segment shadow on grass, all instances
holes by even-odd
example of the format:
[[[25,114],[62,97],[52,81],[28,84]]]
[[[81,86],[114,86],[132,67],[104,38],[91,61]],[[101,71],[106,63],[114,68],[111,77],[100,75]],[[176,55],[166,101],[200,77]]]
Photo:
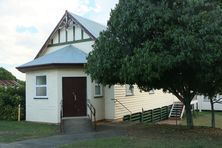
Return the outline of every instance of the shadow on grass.
[[[128,148],[135,147],[166,148],[178,147],[181,148],[193,148],[200,147],[207,148],[209,147],[220,148],[222,144],[222,129],[215,129],[204,127],[196,127],[193,129],[189,129],[185,126],[166,125],[146,124],[139,123],[139,124],[134,125],[127,127],[128,136],[117,137],[92,140],[83,141],[63,146],[65,148],[73,148],[77,147],[79,148],[83,147],[96,148],[104,148],[102,147],[111,148]]]
[[[58,134],[59,130],[57,129],[59,129],[58,125],[52,124],[48,124],[36,123],[21,121],[22,122],[12,121],[4,121],[0,120],[0,142],[10,142],[23,140],[28,139],[43,137],[50,136],[56,134]]]

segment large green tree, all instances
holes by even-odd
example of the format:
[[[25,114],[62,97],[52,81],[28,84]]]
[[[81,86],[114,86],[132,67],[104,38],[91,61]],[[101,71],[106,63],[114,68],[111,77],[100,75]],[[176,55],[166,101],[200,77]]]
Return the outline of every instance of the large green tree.
[[[202,87],[207,87],[202,81],[208,73],[205,73],[208,67],[214,66],[215,63],[222,64],[222,13],[221,8],[218,4],[219,1],[195,0],[121,0],[115,9],[111,11],[111,16],[108,22],[107,30],[101,33],[94,46],[94,50],[89,54],[86,72],[92,76],[92,79],[95,79],[103,84],[113,85],[114,84],[137,84],[142,90],[161,89],[165,92],[173,93],[185,106],[188,127],[193,127],[193,123],[190,104],[194,96],[203,92]]]
[[[216,127],[215,120],[215,115],[214,104],[218,104],[216,103],[222,104],[222,99],[220,95],[221,93],[222,95],[222,70],[221,61],[215,60],[213,61],[215,62],[214,64],[210,66],[205,69],[206,70],[205,72],[206,74],[203,73],[203,78],[200,93],[208,97],[210,101],[211,109],[211,127],[214,128]]]
[[[0,80],[16,80],[16,77],[12,75],[13,74],[2,67],[0,67]]]

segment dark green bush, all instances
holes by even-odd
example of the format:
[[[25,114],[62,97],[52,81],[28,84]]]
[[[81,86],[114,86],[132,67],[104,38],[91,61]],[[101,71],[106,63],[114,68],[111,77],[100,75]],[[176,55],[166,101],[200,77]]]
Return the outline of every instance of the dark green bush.
[[[7,89],[3,87],[0,87],[0,120],[17,120],[18,110],[18,106],[20,103],[21,107],[21,119],[25,120],[25,86],[23,82],[19,87],[8,87]]]

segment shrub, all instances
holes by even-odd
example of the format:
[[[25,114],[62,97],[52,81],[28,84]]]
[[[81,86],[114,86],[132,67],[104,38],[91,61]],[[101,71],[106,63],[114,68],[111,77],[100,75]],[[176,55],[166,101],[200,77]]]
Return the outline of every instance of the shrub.
[[[0,87],[0,120],[17,120],[18,109],[18,105],[21,104],[21,119],[25,119],[25,86],[23,82],[19,87],[7,87],[9,88]]]

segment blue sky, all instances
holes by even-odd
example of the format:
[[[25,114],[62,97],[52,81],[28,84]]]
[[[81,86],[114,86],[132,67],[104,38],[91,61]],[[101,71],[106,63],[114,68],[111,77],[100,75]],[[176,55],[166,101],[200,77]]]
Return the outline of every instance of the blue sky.
[[[26,32],[34,34],[34,33],[38,33],[38,29],[34,26],[26,26],[28,27],[24,26],[17,26],[16,28],[16,32],[19,33],[26,33]]]
[[[0,16],[1,20],[0,27],[0,53],[0,67],[4,67],[15,75],[19,79],[25,80],[25,75],[16,70],[15,67],[25,63],[33,59],[51,32],[54,28],[65,12],[65,9],[69,11],[90,19],[95,20],[100,23],[106,25],[111,9],[113,9],[118,2],[118,0],[0,0]]]

